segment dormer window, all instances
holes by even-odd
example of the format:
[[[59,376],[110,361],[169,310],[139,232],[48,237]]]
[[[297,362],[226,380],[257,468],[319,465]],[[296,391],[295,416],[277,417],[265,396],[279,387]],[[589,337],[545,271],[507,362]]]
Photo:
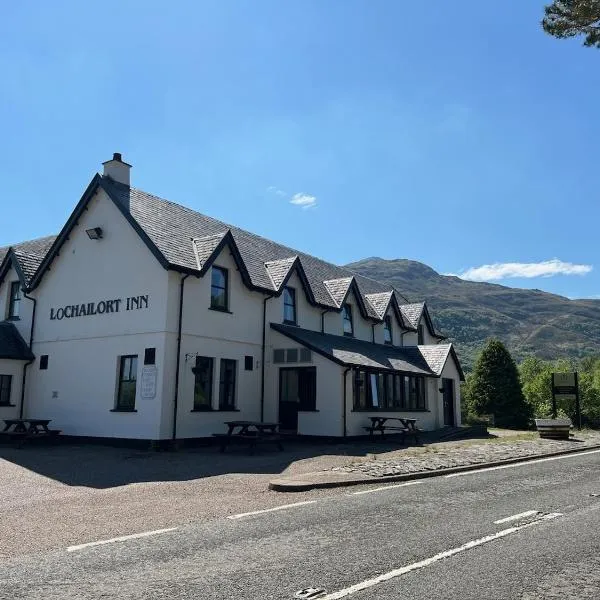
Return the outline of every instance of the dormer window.
[[[419,324],[417,330],[418,341],[418,345],[423,345],[424,343],[424,329],[423,324]]]
[[[10,288],[8,319],[16,320],[20,319],[21,291],[20,283],[17,281],[11,283]]]
[[[284,304],[283,311],[283,319],[284,323],[296,325],[297,324],[296,305],[296,292],[294,288],[289,287],[285,286],[283,293],[283,300]]]
[[[211,276],[211,301],[210,308],[217,310],[228,311],[228,271],[224,268],[213,266]]]
[[[383,324],[384,330],[384,343],[389,345],[393,344],[392,325],[391,318],[389,315],[385,315]]]
[[[346,336],[353,336],[353,328],[352,307],[348,304],[344,304],[342,308],[343,330],[343,334]]]

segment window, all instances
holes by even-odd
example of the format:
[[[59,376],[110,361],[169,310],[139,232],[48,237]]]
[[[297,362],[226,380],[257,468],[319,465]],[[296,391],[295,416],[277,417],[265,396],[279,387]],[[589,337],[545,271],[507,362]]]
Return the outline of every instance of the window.
[[[426,410],[425,381],[424,377],[409,376],[393,373],[379,373],[367,370],[356,370],[354,376],[354,410],[363,410],[416,411]]]
[[[212,404],[213,370],[214,360],[210,357],[197,356],[195,366],[192,370],[195,376],[194,385],[194,395],[193,410],[197,411],[204,410],[212,410]]]
[[[41,355],[40,358],[40,362],[39,366],[40,370],[47,370],[48,368],[48,355]]]
[[[115,409],[118,411],[131,411],[135,410],[136,385],[137,379],[137,363],[138,359],[137,355],[120,356],[119,382],[118,389],[117,404]]]
[[[246,357],[245,355],[245,370],[250,371],[254,370],[253,369],[254,364],[254,360],[253,356],[251,356],[247,355]]]
[[[316,411],[316,367],[304,367],[302,368],[284,368],[280,369],[280,401],[286,403],[296,403],[298,411]]]
[[[384,317],[384,324],[383,322],[384,330],[384,344],[393,344],[392,330],[392,326],[391,317],[388,315]]]
[[[219,410],[235,410],[235,397],[236,375],[236,365],[237,361],[228,359],[221,359],[220,368],[219,393]]]
[[[293,348],[291,349],[287,349],[286,352],[286,362],[289,363],[294,363],[298,362],[298,350],[297,348]]]
[[[284,306],[284,310],[283,317],[284,323],[292,324],[296,324],[296,290],[290,287],[285,287],[283,292]]]
[[[20,317],[21,291],[20,283],[17,281],[11,283],[10,288],[9,308],[8,317],[9,319],[18,320]]]
[[[154,348],[146,348],[144,354],[144,365],[154,365],[155,363],[156,349]]]
[[[6,406],[10,405],[11,395],[11,391],[12,375],[0,375],[0,405]]]
[[[342,308],[343,330],[343,334],[347,336],[353,336],[353,330],[352,307],[348,304],[344,304]]]
[[[213,309],[228,311],[228,271],[222,267],[213,267],[211,277],[211,302],[210,307]]]
[[[299,358],[299,362],[311,362],[312,358],[311,350],[307,348],[301,348],[300,351]]]
[[[418,345],[423,345],[424,343],[424,329],[422,324],[419,324],[417,329],[418,341]]]
[[[274,349],[273,354],[273,362],[277,364],[278,363],[284,363],[285,361],[285,350],[283,349]]]

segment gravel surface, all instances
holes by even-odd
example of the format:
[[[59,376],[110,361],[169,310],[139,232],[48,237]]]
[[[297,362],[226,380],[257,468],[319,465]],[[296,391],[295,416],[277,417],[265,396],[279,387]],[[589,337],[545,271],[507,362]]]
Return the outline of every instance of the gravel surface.
[[[460,442],[441,444],[433,444],[421,449],[412,449],[371,456],[370,460],[354,461],[346,465],[332,467],[332,471],[347,473],[358,473],[374,477],[382,477],[426,471],[434,471],[447,468],[488,463],[516,458],[543,455],[566,450],[584,449],[591,446],[600,445],[600,432],[584,432],[567,441],[532,439],[522,439],[512,440],[507,436],[494,441],[470,442]]]

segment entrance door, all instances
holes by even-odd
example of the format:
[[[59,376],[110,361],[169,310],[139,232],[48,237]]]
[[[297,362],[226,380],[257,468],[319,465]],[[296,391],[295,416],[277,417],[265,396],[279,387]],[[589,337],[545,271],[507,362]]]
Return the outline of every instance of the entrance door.
[[[298,412],[302,410],[315,410],[316,406],[316,367],[305,367],[303,368],[281,368],[279,382],[279,420],[281,429],[296,432],[298,428]]]
[[[442,380],[443,396],[444,420],[444,425],[446,426],[455,427],[455,401],[454,380],[452,379],[445,378]]]

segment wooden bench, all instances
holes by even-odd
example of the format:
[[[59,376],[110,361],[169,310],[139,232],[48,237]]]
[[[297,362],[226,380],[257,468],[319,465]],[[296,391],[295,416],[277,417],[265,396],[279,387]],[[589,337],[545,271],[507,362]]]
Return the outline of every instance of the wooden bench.
[[[277,431],[278,424],[274,423],[267,423],[243,421],[233,421],[225,423],[228,427],[228,433],[213,433],[212,436],[220,440],[220,451],[224,452],[227,446],[231,443],[244,443],[248,445],[251,454],[253,454],[255,449],[258,444],[271,443],[275,443],[281,452],[283,448],[281,441],[281,436]]]
[[[374,437],[375,432],[380,432],[383,439],[385,432],[402,433],[401,444],[404,445],[407,435],[412,436],[417,444],[419,443],[419,435],[420,431],[416,426],[416,419],[397,417],[369,417],[371,424],[370,426],[365,426],[364,429],[369,432],[370,438]],[[388,425],[387,422],[391,420],[399,421],[400,425]]]

